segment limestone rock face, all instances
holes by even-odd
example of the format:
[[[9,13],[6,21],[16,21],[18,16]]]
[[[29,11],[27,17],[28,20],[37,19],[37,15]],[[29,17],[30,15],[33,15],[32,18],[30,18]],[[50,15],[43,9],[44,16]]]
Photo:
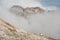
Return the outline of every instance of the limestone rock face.
[[[24,8],[18,5],[15,5],[10,8],[10,12],[11,12],[24,17],[26,18],[29,17],[34,14],[39,14],[44,12],[45,10],[39,7],[28,7]]]
[[[24,8],[20,6],[16,5],[15,5],[10,8],[10,12],[15,13],[17,15],[22,15],[23,13]]]
[[[24,9],[24,16],[30,17],[32,15],[39,14],[44,12],[44,10],[39,7],[28,7]]]
[[[21,29],[18,29],[8,23],[1,19],[0,20],[0,40],[55,40],[55,39],[42,35],[33,34],[25,31]]]

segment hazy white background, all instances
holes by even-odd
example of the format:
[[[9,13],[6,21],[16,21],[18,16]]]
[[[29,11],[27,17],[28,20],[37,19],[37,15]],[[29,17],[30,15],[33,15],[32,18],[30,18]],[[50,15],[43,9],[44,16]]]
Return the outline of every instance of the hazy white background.
[[[8,22],[13,24],[14,25],[18,28],[21,28],[29,32],[37,33],[41,33],[54,38],[59,39],[60,39],[60,9],[59,9],[55,6],[44,7],[39,1],[41,0],[0,0],[0,18],[1,18]],[[52,9],[57,10],[55,12],[51,12],[49,13],[45,12],[45,14],[37,14],[32,16],[29,20],[24,18],[20,16],[17,16],[9,12],[9,8],[13,5],[20,5],[24,7],[31,7],[38,6],[47,10],[48,9],[54,10]]]

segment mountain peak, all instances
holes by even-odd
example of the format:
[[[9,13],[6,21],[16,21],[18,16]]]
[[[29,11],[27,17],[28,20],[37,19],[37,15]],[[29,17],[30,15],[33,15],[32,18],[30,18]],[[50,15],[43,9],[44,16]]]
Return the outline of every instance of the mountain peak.
[[[18,15],[23,16],[27,18],[29,15],[29,17],[34,14],[38,14],[46,12],[45,11],[45,10],[39,7],[28,7],[24,8],[21,6],[17,5],[14,5],[10,8],[10,12],[14,13]]]

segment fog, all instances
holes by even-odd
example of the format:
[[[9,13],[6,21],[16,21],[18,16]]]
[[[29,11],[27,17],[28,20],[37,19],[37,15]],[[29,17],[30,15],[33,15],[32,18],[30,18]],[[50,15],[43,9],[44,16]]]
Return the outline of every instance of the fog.
[[[17,28],[21,28],[29,32],[32,32],[32,33],[38,33],[38,34],[41,33],[48,36],[53,38],[60,39],[60,10],[56,10],[55,12],[46,12],[41,14],[32,15],[32,17],[28,19],[25,19],[24,17],[19,16],[15,15],[12,13],[9,12],[9,9],[13,4],[15,4],[15,1],[13,0],[13,1],[1,1],[1,4],[0,4],[0,18],[10,23],[10,24],[15,25]],[[19,3],[16,2],[16,5],[18,5],[18,4],[20,5],[19,3],[21,3],[19,2]],[[36,5],[33,5],[36,6],[38,3],[36,3]],[[30,4],[31,7],[32,5]],[[24,5],[23,3],[22,4]],[[31,2],[29,1],[29,2]],[[32,3],[34,3],[32,2]],[[34,1],[34,0],[33,0]],[[9,2],[10,2],[10,3]],[[9,4],[8,3],[9,3]],[[26,4],[25,5],[26,5]],[[40,5],[40,4],[39,4]],[[29,5],[28,5],[29,6]],[[25,7],[26,7],[26,6]]]

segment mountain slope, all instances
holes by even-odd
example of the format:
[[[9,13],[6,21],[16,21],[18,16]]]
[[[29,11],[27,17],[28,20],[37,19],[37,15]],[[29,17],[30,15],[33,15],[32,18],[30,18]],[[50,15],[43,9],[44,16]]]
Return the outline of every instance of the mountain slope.
[[[40,35],[29,33],[21,29],[20,30],[16,28],[8,23],[1,19],[0,20],[0,40],[55,40],[55,39],[42,35]]]

